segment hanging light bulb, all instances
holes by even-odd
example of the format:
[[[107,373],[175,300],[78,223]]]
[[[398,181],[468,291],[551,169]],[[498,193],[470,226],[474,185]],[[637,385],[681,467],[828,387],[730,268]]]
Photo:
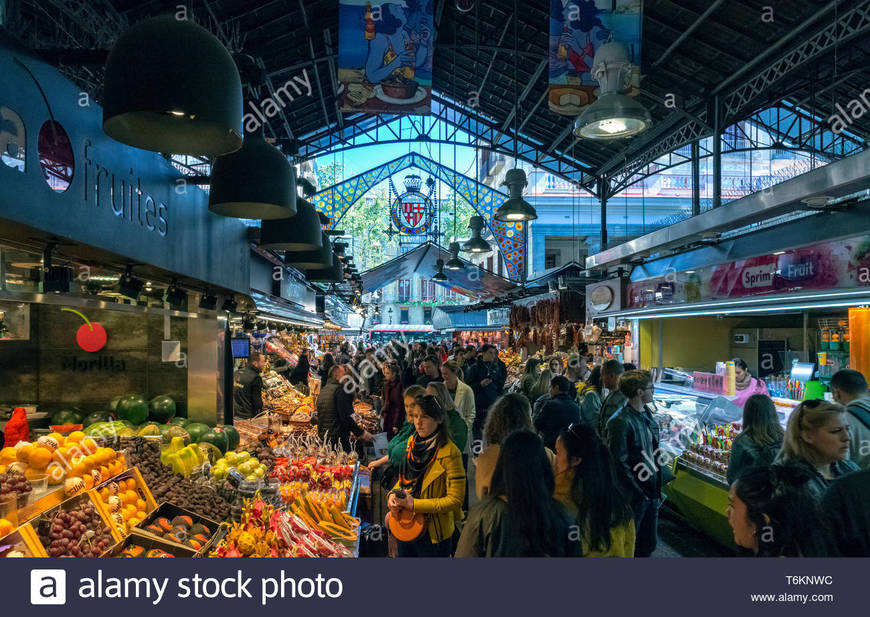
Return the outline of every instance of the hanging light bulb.
[[[622,43],[611,42],[603,45],[596,51],[591,74],[600,84],[600,93],[598,98],[592,105],[588,106],[576,120],[574,134],[580,138],[606,140],[630,137],[648,129],[651,124],[651,116],[643,105],[622,93],[628,85],[632,69],[628,50]]]
[[[451,242],[449,248],[452,257],[446,262],[444,267],[449,270],[460,270],[464,269],[464,265],[460,258],[459,259],[460,246],[458,242]]]
[[[231,55],[214,35],[189,20],[178,20],[171,14],[140,21],[121,34],[109,55],[105,70],[103,106],[103,129],[108,136],[122,143],[149,151],[202,156],[215,156],[237,151],[242,145],[242,87],[239,72]]]
[[[482,217],[475,215],[470,218],[469,223],[469,227],[472,231],[472,237],[462,245],[462,251],[480,254],[489,252],[492,250],[490,245],[481,236],[482,230],[484,226],[484,221]]]
[[[295,173],[287,158],[276,148],[267,142],[262,134],[248,134],[240,151],[216,158],[212,168],[208,210],[224,216],[251,219],[286,219],[297,214]]]
[[[507,171],[503,185],[507,185],[509,189],[510,198],[499,207],[494,216],[495,220],[506,222],[513,222],[534,220],[538,218],[535,209],[527,202],[522,198],[523,188],[527,186],[527,179],[524,170],[517,168]]]
[[[298,251],[314,250],[322,247],[322,237],[320,219],[313,205],[305,199],[297,196],[296,201],[296,213],[295,217],[275,220],[264,220],[261,225],[260,247],[273,250]]]
[[[432,278],[433,281],[448,281],[448,278],[444,272],[444,261],[438,258],[436,265],[437,270],[435,274]]]
[[[285,253],[285,264],[294,267],[304,269],[323,269],[333,266],[334,255],[331,242],[325,232],[321,232],[322,247],[309,251],[289,251]]]

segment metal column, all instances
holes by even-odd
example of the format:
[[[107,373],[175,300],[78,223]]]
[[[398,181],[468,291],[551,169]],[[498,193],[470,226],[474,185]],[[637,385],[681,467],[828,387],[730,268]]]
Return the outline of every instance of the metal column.
[[[721,107],[718,96],[714,100],[713,119],[714,117],[713,131],[713,208],[717,208],[722,205],[722,198],[721,191],[722,187],[721,166]]]
[[[600,203],[600,251],[606,250],[608,242],[607,225],[607,202],[610,182],[605,176],[599,177],[598,188]]]
[[[700,214],[701,210],[700,201],[700,148],[698,140],[691,143],[692,173],[692,216],[696,216]]]

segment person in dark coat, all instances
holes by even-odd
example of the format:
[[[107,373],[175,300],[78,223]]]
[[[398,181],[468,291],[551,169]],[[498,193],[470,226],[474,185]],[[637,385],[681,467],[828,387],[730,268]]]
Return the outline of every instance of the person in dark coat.
[[[476,413],[473,425],[473,440],[478,441],[480,440],[488,409],[503,392],[504,381],[501,368],[496,362],[497,358],[497,349],[491,345],[485,345],[480,348],[481,354],[477,362],[465,373],[467,377],[466,382],[474,391]]]
[[[330,371],[326,384],[322,389],[318,397],[316,408],[317,413],[318,433],[321,439],[341,446],[344,451],[351,451],[350,437],[351,433],[360,441],[373,442],[373,436],[358,425],[353,418],[353,389],[343,387],[348,370],[342,365],[336,365]]]
[[[383,402],[382,413],[384,430],[387,434],[388,439],[392,439],[401,427],[405,420],[406,413],[404,405],[402,381],[399,376],[399,369],[397,363],[391,362],[382,366],[383,377],[381,394]]]
[[[260,373],[264,365],[264,358],[260,352],[251,352],[247,365],[238,372],[234,381],[233,401],[234,405],[234,418],[246,419],[254,417],[261,413],[263,408],[262,395],[263,382]]]
[[[336,364],[334,358],[331,353],[325,353],[320,359],[318,374],[321,381],[321,389],[325,386],[331,370]]]
[[[295,368],[289,373],[288,380],[293,386],[301,386],[305,394],[308,390],[308,381],[310,369],[310,365],[308,357],[308,351],[307,349],[300,352],[299,359]]]
[[[555,451],[556,441],[560,433],[565,430],[571,425],[580,422],[580,409],[573,397],[573,384],[565,377],[560,375],[552,378],[550,390],[550,399],[544,402],[534,420],[535,429],[541,434],[545,447]]]
[[[733,441],[730,460],[727,472],[727,479],[730,485],[736,480],[744,469],[755,466],[772,464],[782,446],[784,434],[772,399],[766,395],[756,394],[748,398],[744,407],[741,433]]]
[[[834,481],[823,498],[822,505],[841,557],[870,557],[870,468],[840,478]]]
[[[661,502],[663,475],[659,461],[659,427],[647,406],[652,400],[654,388],[650,374],[645,371],[630,371],[623,374],[619,381],[619,388],[626,401],[625,405],[610,418],[605,428],[604,439],[614,459],[618,473],[630,497],[635,517],[636,538],[635,557],[649,557],[656,548],[657,540],[658,513]]]
[[[431,383],[435,381],[442,381],[440,370],[440,363],[435,356],[429,356],[420,362],[420,375],[415,384],[425,388]]]

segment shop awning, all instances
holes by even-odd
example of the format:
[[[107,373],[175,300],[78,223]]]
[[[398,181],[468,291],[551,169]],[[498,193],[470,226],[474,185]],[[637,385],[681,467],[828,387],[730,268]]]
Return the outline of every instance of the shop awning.
[[[846,290],[821,290],[812,292],[712,301],[706,302],[663,305],[640,309],[630,309],[601,316],[628,319],[674,318],[681,317],[793,312],[817,309],[844,308],[870,305],[870,288]]]
[[[415,272],[429,278],[436,272],[436,263],[439,258],[446,263],[451,257],[449,252],[431,242],[426,243],[362,274],[363,293],[371,293],[398,280],[411,278]],[[465,268],[461,270],[443,270],[449,281],[438,284],[470,297],[492,297],[513,289],[517,287],[507,279],[470,263],[465,261]]]
[[[252,291],[251,296],[261,317],[265,319],[271,319],[279,323],[285,323],[291,325],[314,328],[318,328],[324,326],[324,320],[319,316],[285,300],[265,295],[261,293]]]
[[[506,328],[509,322],[503,316],[504,311],[492,311],[482,310],[465,312],[465,306],[438,306],[433,313],[433,325],[436,329],[444,331],[483,330],[496,330]]]

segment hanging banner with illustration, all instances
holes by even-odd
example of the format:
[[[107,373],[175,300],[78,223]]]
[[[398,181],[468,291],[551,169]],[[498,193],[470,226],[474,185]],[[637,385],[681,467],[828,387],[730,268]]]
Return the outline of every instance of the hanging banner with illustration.
[[[642,0],[550,0],[549,53],[549,108],[555,113],[571,116],[578,116],[585,107],[595,101],[598,85],[591,75],[595,52],[602,45],[611,40],[624,44],[630,52],[632,64],[639,68],[641,55]],[[640,75],[637,68],[631,76],[631,86],[625,93],[631,95],[637,95]]]
[[[338,97],[341,111],[347,113],[430,114],[431,107],[432,68],[435,38],[433,12],[434,0],[399,0],[392,2],[383,2],[360,0],[341,0],[339,7]]]

